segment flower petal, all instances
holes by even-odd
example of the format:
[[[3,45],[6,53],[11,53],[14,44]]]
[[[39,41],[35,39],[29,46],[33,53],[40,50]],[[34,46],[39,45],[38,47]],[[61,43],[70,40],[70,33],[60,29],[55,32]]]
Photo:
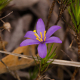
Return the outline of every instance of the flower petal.
[[[30,38],[34,40],[36,40],[36,36],[35,36],[33,31],[28,31],[25,35],[24,37]]]
[[[25,46],[29,45],[38,44],[41,42],[30,39],[27,39],[23,41],[20,45],[21,46]]]
[[[47,54],[47,48],[45,43],[43,44],[40,43],[38,47],[38,51],[39,55],[41,58],[45,58]]]
[[[62,27],[58,26],[53,26],[49,28],[46,34],[46,39],[47,39],[55,32]]]
[[[43,38],[44,36],[45,26],[43,21],[40,17],[40,20],[39,18],[36,25],[36,29],[39,36],[41,37],[40,34],[41,31],[42,33]]]
[[[57,37],[51,37],[47,39],[46,39],[45,43],[62,43],[62,41]]]

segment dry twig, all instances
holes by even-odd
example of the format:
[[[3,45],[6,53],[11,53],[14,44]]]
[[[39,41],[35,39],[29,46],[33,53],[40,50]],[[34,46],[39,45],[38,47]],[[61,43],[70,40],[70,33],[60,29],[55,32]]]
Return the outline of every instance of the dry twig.
[[[48,29],[48,28],[51,16],[53,11],[54,5],[56,2],[56,0],[53,0],[52,5],[51,5],[48,17],[46,28],[47,31]]]
[[[54,59],[49,59],[48,63],[52,61],[54,62],[51,63],[54,64],[55,64],[67,66],[80,67],[80,62],[71,61],[61,60],[55,59],[54,61],[52,60]],[[21,57],[27,59],[33,59],[32,56],[28,56],[15,53],[8,52],[4,51],[0,51],[2,53],[3,53],[16,56]],[[35,60],[37,60],[38,61],[36,56],[35,58],[34,56]],[[40,61],[40,58],[39,59]]]

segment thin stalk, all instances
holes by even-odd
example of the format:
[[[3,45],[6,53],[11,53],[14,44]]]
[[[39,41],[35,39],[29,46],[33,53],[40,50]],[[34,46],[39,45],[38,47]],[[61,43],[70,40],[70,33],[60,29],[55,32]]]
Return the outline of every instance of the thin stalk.
[[[74,80],[75,77],[79,69],[80,68],[76,68],[71,78],[71,80]]]
[[[17,75],[16,71],[14,71],[14,74],[12,73],[12,71],[9,69],[9,67],[7,66],[4,61],[0,60],[2,64],[4,64],[4,65],[8,71],[14,78],[17,78],[18,80],[20,80],[19,76]],[[6,51],[5,46],[4,46],[2,38],[1,38],[1,34],[0,34],[0,41],[1,41],[1,45],[2,45],[4,51]],[[15,75],[14,75],[15,74]]]
[[[52,5],[51,5],[49,13],[47,22],[46,26],[46,30],[48,30],[48,28],[51,17],[53,11],[54,5],[56,2],[56,0],[53,0]]]
[[[78,52],[79,58],[78,56],[80,62],[80,42],[78,42]]]
[[[73,80],[74,79],[76,75],[79,70],[79,68],[76,68],[74,71],[73,76],[72,74],[71,80]],[[78,43],[78,60],[80,63],[80,41],[78,41],[77,45]]]

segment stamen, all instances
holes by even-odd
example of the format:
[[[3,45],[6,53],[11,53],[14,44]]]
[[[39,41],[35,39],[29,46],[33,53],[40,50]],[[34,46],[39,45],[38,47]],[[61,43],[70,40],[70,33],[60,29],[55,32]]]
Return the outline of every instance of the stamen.
[[[34,34],[38,39],[39,37],[35,32]]]
[[[41,42],[43,41],[42,38],[43,38],[42,36],[42,32],[40,32],[41,38],[40,38],[36,32],[36,30],[32,31],[34,32],[34,34],[37,38],[36,39]]]
[[[41,38],[42,40],[42,32],[40,32]]]
[[[44,37],[45,39],[46,32],[45,30],[44,33]]]
[[[32,31],[36,33],[36,30],[34,30]]]
[[[46,36],[44,39],[45,42],[46,38]]]
[[[44,42],[46,39],[46,31],[44,31]]]
[[[41,42],[42,41],[44,41],[36,34],[38,33],[34,33],[34,34],[37,38],[36,39]]]
[[[37,39],[36,37],[37,40],[41,42],[38,37]]]

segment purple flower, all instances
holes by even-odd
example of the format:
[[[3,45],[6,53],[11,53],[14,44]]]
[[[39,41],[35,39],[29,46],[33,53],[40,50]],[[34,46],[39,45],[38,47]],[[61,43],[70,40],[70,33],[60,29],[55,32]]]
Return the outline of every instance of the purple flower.
[[[60,26],[53,26],[48,29],[47,33],[46,34],[45,27],[44,23],[42,19],[38,19],[36,27],[36,30],[32,31],[28,31],[24,37],[30,38],[32,39],[27,39],[23,41],[20,45],[20,46],[24,46],[36,44],[40,44],[38,46],[38,51],[39,55],[41,58],[45,58],[47,54],[47,50],[46,43],[62,43],[62,42],[59,38],[54,36],[50,37],[54,32],[61,28]],[[37,29],[37,33],[36,31]]]

